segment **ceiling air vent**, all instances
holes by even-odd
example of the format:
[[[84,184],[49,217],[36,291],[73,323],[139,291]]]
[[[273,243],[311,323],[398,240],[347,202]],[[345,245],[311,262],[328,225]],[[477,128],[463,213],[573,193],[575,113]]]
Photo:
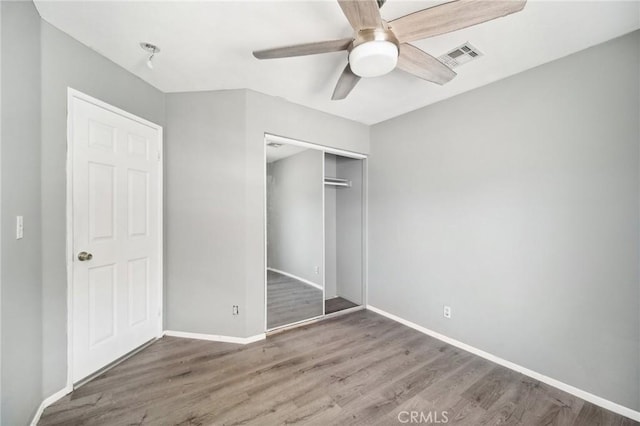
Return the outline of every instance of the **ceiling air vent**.
[[[450,68],[455,68],[473,60],[483,55],[480,51],[467,42],[461,46],[452,50],[446,54],[441,56],[438,58],[441,62],[445,64]]]

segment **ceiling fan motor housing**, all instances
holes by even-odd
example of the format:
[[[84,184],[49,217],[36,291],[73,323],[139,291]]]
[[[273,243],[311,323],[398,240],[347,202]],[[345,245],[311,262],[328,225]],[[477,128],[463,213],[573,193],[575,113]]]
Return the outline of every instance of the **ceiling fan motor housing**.
[[[349,53],[349,61],[352,71],[357,75],[361,77],[375,77],[384,75],[392,71],[397,65],[399,49],[399,42],[392,32],[388,29],[377,28],[375,29],[363,29],[358,32]]]

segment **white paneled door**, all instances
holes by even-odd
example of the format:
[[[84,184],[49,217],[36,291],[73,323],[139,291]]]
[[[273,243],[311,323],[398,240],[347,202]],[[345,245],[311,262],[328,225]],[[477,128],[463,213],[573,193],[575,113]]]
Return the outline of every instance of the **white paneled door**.
[[[74,384],[159,335],[161,331],[161,154],[161,128],[70,90],[69,112],[70,176],[72,234],[70,251],[72,270],[70,294],[71,364],[70,379]]]

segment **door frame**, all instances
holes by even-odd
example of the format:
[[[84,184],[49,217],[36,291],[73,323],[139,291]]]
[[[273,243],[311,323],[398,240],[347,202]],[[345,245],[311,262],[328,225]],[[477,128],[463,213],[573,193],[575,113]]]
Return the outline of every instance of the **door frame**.
[[[163,334],[164,298],[163,289],[164,285],[163,264],[163,130],[162,126],[139,117],[72,88],[68,86],[67,91],[67,147],[66,170],[66,255],[67,291],[67,389],[72,390],[74,385],[73,380],[73,290],[73,262],[74,258],[73,235],[73,104],[75,99],[81,100],[154,129],[158,132],[158,151],[159,156],[158,169],[158,265],[158,291],[159,311],[156,338],[160,338]]]
[[[323,153],[322,172],[324,181],[325,167],[325,154],[333,154],[363,161],[362,240],[362,306],[357,309],[365,309],[368,304],[368,245],[367,241],[368,229],[368,155],[356,152],[340,149],[268,133],[264,133],[263,152],[263,186],[264,260],[264,328],[266,333],[287,329],[303,324],[320,320],[327,317],[324,304],[326,277],[325,265],[326,261],[325,210],[325,193],[323,189],[322,206],[323,230],[323,257],[322,261],[323,275],[323,302],[322,315],[306,319],[270,329],[268,328],[267,271],[268,260],[267,233],[268,222],[267,217],[267,144],[273,142],[304,147],[317,150]]]

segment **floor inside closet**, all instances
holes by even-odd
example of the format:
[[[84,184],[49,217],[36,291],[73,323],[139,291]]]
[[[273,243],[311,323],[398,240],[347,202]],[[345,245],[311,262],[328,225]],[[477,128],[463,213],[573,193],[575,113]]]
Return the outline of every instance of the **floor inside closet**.
[[[325,314],[329,314],[337,312],[359,306],[359,305],[339,296],[325,300]]]

